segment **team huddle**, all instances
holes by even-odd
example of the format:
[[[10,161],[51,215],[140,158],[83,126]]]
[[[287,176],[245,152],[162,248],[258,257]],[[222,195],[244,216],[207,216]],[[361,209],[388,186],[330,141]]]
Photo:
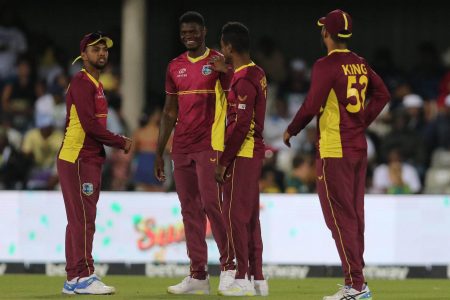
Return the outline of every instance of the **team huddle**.
[[[220,52],[209,48],[205,45],[206,29],[204,18],[198,13],[189,11],[179,18],[180,38],[187,51],[171,61],[167,67],[165,88],[166,96],[160,128],[154,172],[158,180],[165,181],[163,153],[173,130],[173,144],[171,154],[176,191],[180,201],[186,240],[187,254],[190,261],[190,274],[179,283],[168,287],[167,291],[172,294],[210,294],[211,290],[207,268],[206,224],[208,219],[219,250],[221,270],[218,294],[225,296],[269,296],[269,287],[262,270],[263,245],[259,215],[259,181],[265,152],[263,134],[267,92],[267,82],[264,71],[252,61],[250,54],[250,34],[246,26],[238,22],[229,22],[222,27]],[[334,10],[318,21],[328,54],[314,63],[310,90],[305,101],[284,134],[285,145],[290,146],[290,138],[299,133],[316,115],[318,124],[317,184],[319,197],[326,223],[336,243],[345,277],[345,284],[335,295],[323,297],[323,300],[374,299],[363,275],[364,259],[364,192],[367,157],[364,130],[377,116],[389,100],[389,94],[381,79],[370,67],[365,60],[347,49],[346,40],[352,36],[352,21],[350,15],[340,10]],[[79,45],[84,67],[72,80],[67,93],[66,133],[57,162],[68,222],[66,230],[66,267],[67,277],[63,289],[64,294],[114,294],[115,288],[104,284],[94,272],[92,248],[95,225],[96,205],[99,198],[101,182],[101,169],[105,156],[103,145],[119,148],[128,153],[132,146],[132,140],[106,130],[107,102],[98,76],[108,61],[108,50],[113,44],[111,39],[100,32],[85,35]]]

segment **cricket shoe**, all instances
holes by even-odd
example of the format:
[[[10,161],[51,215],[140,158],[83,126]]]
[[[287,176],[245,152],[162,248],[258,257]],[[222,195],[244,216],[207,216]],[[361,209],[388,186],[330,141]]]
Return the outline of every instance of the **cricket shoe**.
[[[225,290],[219,291],[219,295],[228,296],[255,296],[256,294],[255,289],[252,283],[247,279],[235,279],[231,285]]]
[[[75,291],[74,291],[77,285],[79,276],[69,281],[67,279],[64,283],[64,285],[62,291],[63,294],[67,294],[71,295],[75,294]]]
[[[253,282],[255,290],[256,296],[268,296],[269,294],[269,288],[267,280],[254,280]]]
[[[191,277],[192,276],[186,276],[179,284],[171,286],[168,287],[167,292],[171,294],[189,294],[204,295],[208,295],[210,292],[209,277],[203,280],[196,279]]]
[[[370,290],[367,284],[365,284],[364,283],[362,291],[358,291],[350,286],[341,286],[340,290],[336,293],[333,295],[324,297],[323,300],[373,300],[372,295]]]
[[[236,270],[227,270],[225,271],[221,271],[220,276],[220,280],[218,290],[219,292],[228,289],[235,279]]]
[[[80,294],[103,295],[107,295],[114,294],[115,292],[115,288],[110,286],[106,286],[100,279],[97,275],[93,274],[88,277],[80,278],[74,290],[75,294]]]

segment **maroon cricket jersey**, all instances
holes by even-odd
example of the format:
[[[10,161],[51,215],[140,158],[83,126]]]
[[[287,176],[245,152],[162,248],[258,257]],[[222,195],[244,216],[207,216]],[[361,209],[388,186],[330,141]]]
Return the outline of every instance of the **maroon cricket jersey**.
[[[121,136],[113,133],[106,129],[108,109],[108,104],[104,94],[102,84],[83,69],[74,76],[66,93],[66,124],[65,135],[58,158],[73,163],[80,157],[97,157],[101,159],[105,156],[104,145],[123,149],[125,146],[125,139]]]
[[[296,135],[317,115],[318,119],[318,147],[320,158],[333,157],[359,157],[366,154],[367,145],[365,137],[365,130],[381,111],[390,98],[389,92],[380,77],[373,71],[365,60],[349,50],[333,50],[327,56],[320,59],[314,64],[312,72],[311,86],[305,101],[288,127],[289,134]]]
[[[221,166],[229,166],[236,156],[251,158],[263,158],[265,147],[263,138],[263,134],[267,92],[267,83],[265,74],[263,70],[252,62],[235,70],[230,87],[230,91],[228,95],[227,124],[226,130],[225,149],[220,159]]]
[[[175,126],[172,153],[188,153],[214,149],[213,150],[223,151],[224,144],[226,109],[227,101],[226,103],[225,91],[228,91],[232,75],[232,69],[227,74],[213,71],[209,62],[213,56],[222,56],[219,52],[207,48],[205,53],[201,56],[196,58],[189,57],[187,51],[170,62],[167,69],[165,86],[167,94],[178,95],[178,118]]]

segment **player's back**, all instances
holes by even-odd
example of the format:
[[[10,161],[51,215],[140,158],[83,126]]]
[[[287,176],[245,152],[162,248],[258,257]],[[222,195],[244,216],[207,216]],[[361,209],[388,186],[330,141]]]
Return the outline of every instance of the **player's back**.
[[[227,126],[227,136],[231,135],[238,110],[247,110],[248,99],[246,99],[247,95],[239,95],[237,90],[235,91],[234,86],[241,80],[246,80],[253,86],[257,93],[255,98],[253,110],[248,110],[248,113],[251,114],[251,120],[250,129],[244,142],[237,156],[248,157],[263,156],[265,147],[263,137],[264,122],[266,106],[267,88],[267,83],[264,71],[258,66],[253,63],[248,64],[240,68],[236,69],[230,87],[230,92],[228,96],[228,101],[230,104],[230,108],[228,109]]]
[[[319,147],[321,157],[332,157],[355,156],[366,155],[366,151],[367,145],[364,132],[366,127],[364,113],[365,103],[368,90],[374,73],[365,60],[349,50],[334,50],[327,56],[321,59],[316,63],[323,70],[330,73],[333,83],[326,102],[322,108],[318,122],[319,126]]]

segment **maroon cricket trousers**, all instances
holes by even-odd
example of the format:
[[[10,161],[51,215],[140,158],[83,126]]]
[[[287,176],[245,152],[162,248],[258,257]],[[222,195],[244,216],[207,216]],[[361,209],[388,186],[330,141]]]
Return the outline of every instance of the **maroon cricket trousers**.
[[[367,164],[367,158],[365,155],[358,158],[352,158],[348,157],[340,158],[324,158],[316,160],[317,180],[317,186],[320,202],[327,227],[330,229],[338,251],[345,277],[345,285],[349,285],[358,290],[361,290],[365,280],[363,273],[364,261],[363,257],[364,249],[364,201],[365,183]]]
[[[190,274],[192,278],[201,279],[205,279],[207,275],[206,269],[207,263],[206,225],[208,217],[210,222],[212,233],[219,249],[220,256],[221,270],[231,270],[235,268],[234,259],[234,253],[227,235],[226,227],[222,214],[222,195],[221,187],[216,183],[214,175],[215,169],[218,162],[219,151],[207,150],[206,151],[184,154],[177,153],[172,155],[174,166],[174,177],[177,193],[180,201],[186,239],[187,251],[190,262]]]
[[[236,157],[233,162],[227,170],[226,176],[226,180],[223,186],[223,191],[224,203],[223,208],[224,216],[237,260],[237,268],[236,279],[244,279],[246,275],[249,279],[253,275],[255,280],[263,280],[262,265],[262,257],[263,247],[259,215],[260,208],[259,191],[259,181],[261,173],[262,163],[262,158],[254,158]]]
[[[87,277],[94,273],[94,268],[92,254],[92,248],[95,229],[96,205],[98,201],[101,184],[102,159],[98,158],[78,158],[74,164],[57,158],[57,169],[65,205],[68,224],[66,228],[65,247],[67,280],[70,280],[76,277]]]

